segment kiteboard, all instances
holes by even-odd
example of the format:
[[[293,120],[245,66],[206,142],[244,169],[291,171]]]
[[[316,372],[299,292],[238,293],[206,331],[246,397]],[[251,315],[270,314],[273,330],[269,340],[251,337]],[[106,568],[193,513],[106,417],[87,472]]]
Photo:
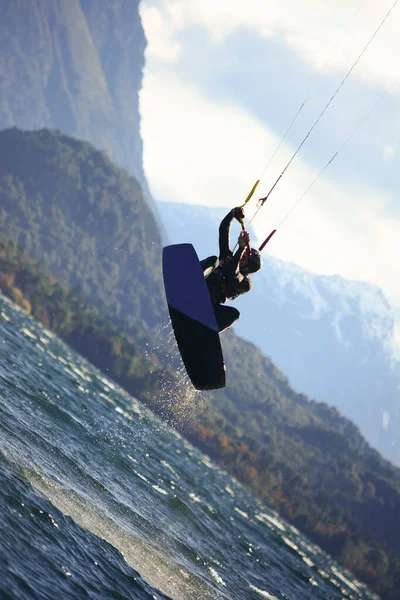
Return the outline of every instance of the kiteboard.
[[[210,390],[225,387],[225,367],[215,315],[204,276],[196,251],[191,244],[186,243],[166,246],[163,250],[163,273],[165,289],[171,322],[180,353],[188,375],[194,387],[199,390]]]

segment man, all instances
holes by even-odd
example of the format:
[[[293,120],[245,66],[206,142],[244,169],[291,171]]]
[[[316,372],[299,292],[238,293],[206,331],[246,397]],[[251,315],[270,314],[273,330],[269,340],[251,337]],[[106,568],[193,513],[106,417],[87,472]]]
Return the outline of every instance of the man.
[[[245,217],[242,207],[236,207],[231,210],[222,221],[219,228],[219,258],[212,256],[200,261],[213,305],[219,332],[224,331],[240,318],[240,313],[236,308],[229,306],[221,306],[228,300],[233,300],[238,296],[248,292],[253,287],[249,274],[259,271],[262,265],[262,260],[259,252],[253,248],[249,252],[250,244],[250,237],[247,231],[241,231],[238,240],[238,249],[234,254],[230,248],[229,239],[230,225],[235,218],[240,222]]]

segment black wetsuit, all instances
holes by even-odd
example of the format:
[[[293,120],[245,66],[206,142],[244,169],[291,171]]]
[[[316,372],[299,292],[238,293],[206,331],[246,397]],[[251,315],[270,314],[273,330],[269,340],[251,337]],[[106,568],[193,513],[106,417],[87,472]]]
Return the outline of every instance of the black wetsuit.
[[[239,319],[240,313],[237,309],[231,306],[220,306],[228,300],[234,300],[237,296],[249,292],[252,286],[252,283],[249,277],[240,273],[239,265],[244,249],[240,248],[233,254],[229,245],[229,233],[231,224],[234,218],[235,209],[232,209],[221,222],[219,229],[219,258],[216,256],[211,256],[201,261],[201,264],[213,305],[218,327],[221,333]]]

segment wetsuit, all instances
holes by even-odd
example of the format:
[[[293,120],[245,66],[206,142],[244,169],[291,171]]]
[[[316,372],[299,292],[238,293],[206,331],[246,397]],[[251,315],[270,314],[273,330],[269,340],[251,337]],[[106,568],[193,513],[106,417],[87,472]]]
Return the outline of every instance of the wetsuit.
[[[239,319],[240,313],[237,309],[231,306],[221,306],[228,300],[234,300],[237,296],[249,292],[252,286],[252,283],[249,277],[242,274],[239,269],[239,263],[245,249],[239,248],[234,255],[230,248],[229,243],[229,233],[231,224],[235,217],[235,213],[236,209],[232,209],[221,222],[219,229],[219,258],[216,256],[211,256],[201,261],[201,264],[213,305],[218,327],[221,333]]]

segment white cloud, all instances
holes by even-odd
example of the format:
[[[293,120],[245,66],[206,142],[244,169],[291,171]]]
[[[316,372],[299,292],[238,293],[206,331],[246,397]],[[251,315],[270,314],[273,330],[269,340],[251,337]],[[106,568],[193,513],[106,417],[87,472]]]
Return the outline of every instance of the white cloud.
[[[146,34],[148,45],[146,51],[146,60],[150,61],[175,62],[182,50],[181,44],[174,39],[175,31],[170,26],[168,19],[155,7],[144,7],[141,13],[141,17]]]
[[[261,173],[265,156],[276,144],[275,138],[268,132],[260,127],[257,121],[247,113],[233,106],[225,105],[219,106],[208,100],[194,87],[183,84],[176,76],[163,74],[146,74],[141,97],[142,131],[145,140],[144,155],[144,167],[155,197],[195,204],[212,205],[238,205],[246,196],[256,176]]]
[[[142,0],[141,13],[148,42],[144,86],[141,95],[142,132],[144,141],[144,166],[153,193],[158,199],[213,206],[233,206],[242,202],[276,147],[277,140],[274,134],[250,114],[236,105],[207,98],[197,86],[179,78],[175,66],[188,50],[190,39],[184,35],[191,26],[202,26],[210,35],[210,45],[219,44],[242,26],[262,37],[275,38],[295,51],[315,69],[347,71],[393,4],[393,0],[361,0],[328,2],[324,0],[284,0],[278,3],[266,0],[247,0],[246,6],[235,0]],[[388,218],[397,199],[368,185],[369,174],[366,169],[362,183],[343,179],[343,172],[351,171],[351,165],[344,170],[341,152],[332,167],[318,181],[279,230],[268,248],[269,253],[317,272],[373,282],[381,287],[392,304],[400,307],[400,289],[397,260],[400,253],[399,220]],[[359,76],[385,90],[397,74],[400,43],[399,29],[400,2],[367,50],[356,70]],[[255,230],[260,242],[278,225],[317,174],[299,155],[254,221]],[[256,198],[266,194],[293,153],[294,148],[283,147],[263,179],[247,212],[249,218],[254,213]],[[364,137],[372,152],[378,151],[387,162],[397,153],[396,121],[391,118],[391,138],[386,135]],[[358,98],[351,98],[343,104],[340,121],[332,122],[332,127],[342,127],[346,109],[350,111],[360,104],[362,90]],[[381,112],[382,132],[386,131],[390,117]],[[320,154],[320,168],[331,157]],[[400,342],[400,324],[395,333]]]
[[[204,27],[214,42],[219,43],[240,28],[245,27],[262,37],[278,37],[300,54],[304,61],[317,69],[339,69],[345,72],[353,63],[393,5],[393,0],[370,0],[358,1],[337,0],[333,3],[325,0],[288,0],[280,2],[269,0],[246,0],[246,7],[241,0],[164,0],[156,7],[149,1],[143,0],[141,7],[141,13],[150,42],[149,52],[162,60],[169,56],[177,57],[177,48],[173,43],[174,37],[193,25]],[[396,6],[366,52],[356,69],[359,76],[372,83],[380,83],[389,86],[398,74],[398,57],[400,53],[400,6]],[[161,51],[163,47],[167,50],[165,54]]]
[[[395,150],[393,146],[386,146],[383,151],[383,155],[385,160],[388,160],[392,158],[395,154]]]
[[[154,195],[159,199],[212,206],[232,206],[240,204],[259,175],[276,146],[277,141],[272,133],[245,111],[233,106],[215,104],[203,96],[196,88],[185,85],[174,75],[147,73],[141,97],[142,131],[145,140],[144,155],[144,167]],[[391,302],[400,305],[400,286],[396,275],[400,250],[399,221],[385,217],[385,208],[392,199],[360,184],[332,180],[320,178],[278,232],[269,246],[269,252],[282,259],[294,262],[315,272],[330,274],[338,273],[347,278],[374,282],[382,288]],[[298,158],[288,171],[253,223],[260,242],[278,225],[313,180],[317,173]],[[269,190],[292,154],[294,148],[282,148],[277,160],[267,172],[247,209],[247,216],[251,217],[255,210],[255,201]],[[322,165],[329,157],[321,158]]]

